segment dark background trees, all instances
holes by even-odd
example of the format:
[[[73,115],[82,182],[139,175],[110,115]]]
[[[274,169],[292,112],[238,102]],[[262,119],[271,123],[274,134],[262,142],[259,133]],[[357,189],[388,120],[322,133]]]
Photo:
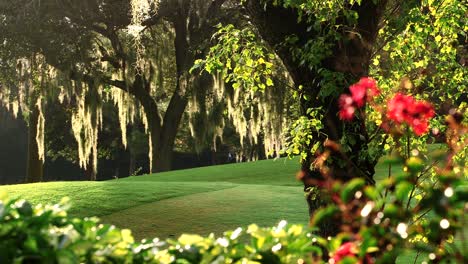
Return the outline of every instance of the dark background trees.
[[[126,116],[130,119],[138,118],[144,121],[150,140],[150,171],[165,171],[171,168],[174,145],[179,125],[187,104],[194,76],[189,76],[188,71],[191,67],[195,56],[200,56],[203,49],[201,45],[210,35],[216,22],[213,18],[218,12],[223,1],[218,1],[208,4],[191,1],[178,2],[162,1],[154,15],[144,23],[146,27],[145,32],[141,33],[141,43],[145,49],[137,52],[130,33],[126,31],[131,22],[129,1],[88,1],[63,3],[54,1],[7,1],[2,6],[2,11],[6,16],[3,26],[6,43],[18,45],[23,54],[5,54],[4,58],[14,62],[18,58],[34,53],[43,54],[48,65],[60,71],[65,82],[90,83],[102,90],[114,87],[129,95],[124,95],[127,104],[120,104],[119,108],[134,107],[134,116]],[[71,93],[71,108],[78,100],[102,100],[99,95],[102,91],[94,95],[87,91],[87,95],[81,96]],[[32,123],[30,136],[33,140],[36,126]],[[123,131],[130,120],[120,120]],[[95,167],[91,158],[87,167]],[[43,170],[38,167],[34,171],[39,174]],[[96,118],[91,127],[97,127]],[[140,55],[145,60],[141,65]],[[40,176],[33,181],[42,180]],[[30,154],[37,153],[31,149]],[[65,85],[60,82],[57,86]]]

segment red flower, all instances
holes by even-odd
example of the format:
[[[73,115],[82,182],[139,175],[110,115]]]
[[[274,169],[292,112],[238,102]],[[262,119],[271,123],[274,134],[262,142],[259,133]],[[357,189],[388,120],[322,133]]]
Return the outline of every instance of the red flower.
[[[366,101],[370,101],[373,96],[380,94],[377,84],[375,80],[369,77],[363,77],[357,83],[350,86],[349,88],[351,95],[341,95],[339,102],[340,110],[339,115],[342,120],[352,120],[353,117],[356,110],[356,108],[360,108],[364,106]]]
[[[423,101],[417,101],[413,106],[413,113],[419,115],[419,117],[425,119],[429,119],[435,116],[435,112],[432,106],[429,102]]]
[[[346,242],[340,246],[334,254],[332,258],[335,261],[332,263],[337,263],[343,259],[344,258],[350,256],[355,256],[358,251],[356,247],[356,245],[351,242]]]
[[[406,120],[407,120],[408,114],[408,109],[414,104],[414,100],[411,96],[407,96],[400,93],[397,93],[389,102],[388,100],[387,109],[387,117],[392,120],[398,123],[399,124]]]
[[[380,90],[378,89],[376,81],[372,78],[368,77],[364,77],[359,80],[359,82],[349,87],[353,99],[357,106],[360,107],[364,106],[367,97],[367,101],[369,101],[375,96],[379,94],[380,94]]]
[[[429,120],[436,115],[431,104],[427,102],[423,101],[419,101],[414,103],[411,109],[411,116],[408,121],[409,125],[412,127],[415,134],[419,136],[424,134],[428,131],[429,125]]]
[[[356,109],[354,105],[353,104],[353,100],[351,96],[343,94],[343,95],[340,96],[339,101],[339,108],[340,106],[339,117],[343,120],[352,120],[354,113]]]
[[[414,119],[412,123],[410,125],[413,129],[414,133],[419,136],[424,134],[428,131],[429,123],[426,121],[422,121],[418,119]]]
[[[362,77],[358,83],[366,89],[368,97],[371,97],[376,96],[380,94],[380,91],[377,86],[377,83],[373,78],[369,77]]]
[[[352,96],[352,100],[356,103],[357,107],[361,107],[364,106],[365,102],[366,92],[366,87],[357,83],[358,84],[351,85],[349,88]]]
[[[419,136],[422,135],[428,131],[429,124],[429,120],[435,115],[434,109],[430,103],[423,101],[415,101],[413,97],[398,93],[388,102],[387,109],[387,117],[392,120],[398,124],[405,123],[409,125],[413,130],[415,134]]]

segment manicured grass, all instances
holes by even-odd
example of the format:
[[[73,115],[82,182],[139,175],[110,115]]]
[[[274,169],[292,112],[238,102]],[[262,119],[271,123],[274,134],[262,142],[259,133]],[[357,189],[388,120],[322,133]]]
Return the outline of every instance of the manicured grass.
[[[229,183],[216,182],[212,183],[188,183],[172,182],[168,183],[160,182],[153,182],[149,183],[145,182],[118,181],[114,181],[104,182],[57,182],[33,184],[15,185],[4,186],[0,187],[0,191],[6,191],[9,196],[22,198],[34,203],[57,203],[64,197],[70,197],[72,205],[70,211],[70,215],[75,217],[96,216],[102,216],[144,204],[187,195],[203,192],[208,192],[221,190],[235,186]]]
[[[125,181],[148,181],[171,182],[177,181],[184,182],[227,182],[241,184],[271,185],[280,186],[301,186],[300,182],[296,181],[295,174],[299,169],[299,159],[290,159],[282,158],[273,160],[265,160],[247,163],[236,163],[217,166],[213,166],[167,172],[150,175],[136,176],[121,179]]]
[[[165,237],[178,236],[181,231],[206,235],[213,232],[217,235],[221,235],[223,231],[234,229],[239,226],[245,226],[252,222],[265,226],[272,226],[282,219],[286,219],[291,222],[306,224],[308,219],[307,206],[300,189],[296,187],[288,187],[257,185],[240,185],[236,187],[207,193],[199,193],[151,203],[125,210],[103,217],[103,220],[114,223],[118,226],[131,228],[134,233],[138,235],[144,234],[148,237],[156,236]]]
[[[132,229],[135,236],[141,238],[177,236],[183,233],[196,233],[207,234],[214,231],[219,235],[223,231],[254,223],[264,226],[275,224],[283,219],[293,222],[307,224],[308,220],[307,207],[302,190],[301,183],[295,180],[295,174],[299,167],[298,159],[278,159],[257,162],[207,167],[141,176],[137,176],[102,182],[58,182],[4,186],[0,186],[0,191],[6,191],[10,196],[23,198],[35,203],[56,203],[66,196],[70,198],[72,203],[70,214],[75,217],[98,216],[105,222]]]

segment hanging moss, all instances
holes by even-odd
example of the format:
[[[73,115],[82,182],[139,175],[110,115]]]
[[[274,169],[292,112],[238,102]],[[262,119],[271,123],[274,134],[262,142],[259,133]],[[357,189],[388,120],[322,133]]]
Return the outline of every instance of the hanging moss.
[[[93,158],[92,163],[94,175],[97,173],[98,143],[98,134],[99,130],[102,126],[102,92],[97,82],[86,82],[74,81],[75,89],[77,92],[75,96],[77,104],[76,109],[72,115],[72,128],[74,136],[78,144],[78,149],[79,163],[82,168],[87,169],[90,162],[90,158]]]
[[[45,118],[43,112],[43,102],[42,97],[39,97],[36,104],[37,108],[39,111],[38,121],[36,130],[37,130],[36,136],[36,140],[38,148],[38,154],[39,158],[43,163],[45,160],[45,148],[44,144],[45,136]]]
[[[138,70],[142,69],[145,62],[143,54],[145,53],[145,45],[142,44],[142,32],[144,29],[143,23],[146,18],[150,16],[150,13],[156,11],[160,0],[131,0],[130,4],[131,6],[131,17],[132,15],[131,23],[128,27],[128,31],[131,36],[133,36],[133,46],[135,50],[136,54],[136,61],[134,66]]]
[[[19,58],[15,61],[17,66],[16,75],[12,78],[13,82],[9,85],[2,85],[2,93],[0,93],[0,104],[13,114],[16,119],[20,113],[24,116],[27,121],[32,110],[31,107],[37,108],[38,112],[38,117],[36,129],[36,142],[38,150],[38,157],[43,163],[45,160],[45,152],[44,141],[45,121],[44,110],[46,94],[45,86],[56,77],[55,71],[50,71],[50,67],[45,63],[45,59],[41,56],[33,53],[30,58]]]
[[[246,90],[237,88],[236,90],[230,85],[225,85],[223,76],[219,72],[212,75],[211,85],[203,85],[199,87],[194,87],[193,97],[189,102],[189,113],[190,129],[192,136],[200,149],[205,142],[200,139],[207,138],[212,138],[212,147],[216,150],[216,138],[222,138],[226,119],[233,125],[239,137],[241,149],[237,156],[241,157],[249,152],[252,146],[263,143],[265,152],[270,155],[280,155],[285,140],[283,131],[287,124],[286,111],[288,98],[286,94],[288,90],[278,85],[269,87],[263,91]],[[254,153],[251,159],[258,159],[258,153]],[[286,80],[289,76],[285,76]]]

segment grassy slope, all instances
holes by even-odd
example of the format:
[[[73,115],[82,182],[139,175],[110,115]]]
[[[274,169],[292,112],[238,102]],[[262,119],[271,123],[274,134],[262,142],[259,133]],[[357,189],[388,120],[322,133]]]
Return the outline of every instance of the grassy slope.
[[[137,238],[158,236],[162,238],[188,232],[206,234],[212,231],[218,233],[225,230],[254,223],[261,225],[272,225],[283,219],[295,222],[306,224],[308,219],[306,205],[302,192],[301,184],[293,178],[298,167],[297,160],[278,159],[258,162],[207,167],[149,175],[132,177],[103,182],[60,182],[33,184],[1,186],[0,191],[5,191],[14,197],[19,197],[27,199],[34,203],[55,203],[65,196],[71,197],[72,204],[71,215],[76,217],[99,216],[105,222],[132,229]]]

